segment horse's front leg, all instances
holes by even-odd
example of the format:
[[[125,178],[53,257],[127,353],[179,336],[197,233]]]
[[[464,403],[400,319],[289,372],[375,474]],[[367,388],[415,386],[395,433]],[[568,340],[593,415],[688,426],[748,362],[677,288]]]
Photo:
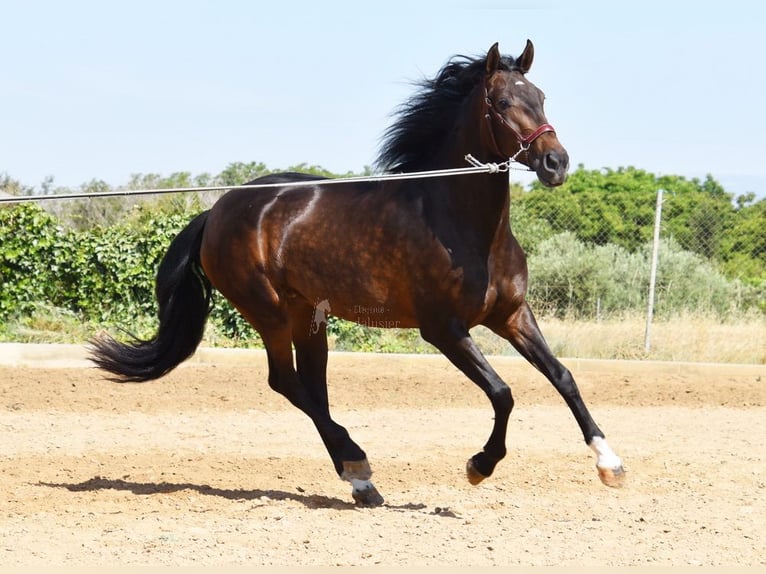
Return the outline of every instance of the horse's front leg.
[[[434,345],[457,367],[486,393],[490,400],[495,414],[493,428],[489,438],[482,451],[473,456],[467,463],[467,476],[470,483],[475,485],[493,473],[496,465],[506,455],[506,447],[505,443],[508,421],[514,403],[510,389],[488,363],[466,329],[456,321],[444,323],[440,322],[421,326],[421,334],[425,340]]]
[[[596,453],[597,459],[596,465],[601,481],[608,486],[619,487],[624,483],[625,473],[621,459],[612,451],[605,438],[603,433],[595,423],[581,396],[571,372],[554,356],[544,338],[528,305],[524,302],[511,316],[499,321],[489,321],[485,324],[510,342],[516,350],[543,374],[554,386],[568,405],[583,433],[586,443]]]

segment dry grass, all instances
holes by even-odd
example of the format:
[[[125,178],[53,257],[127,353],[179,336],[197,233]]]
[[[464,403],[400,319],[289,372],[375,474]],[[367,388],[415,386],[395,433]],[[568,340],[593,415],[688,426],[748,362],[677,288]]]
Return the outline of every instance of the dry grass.
[[[724,322],[706,317],[682,316],[670,320],[653,322],[650,333],[650,350],[646,353],[644,346],[646,323],[644,317],[635,317],[597,321],[578,321],[554,319],[539,319],[540,327],[555,354],[560,357],[623,359],[645,359],[654,360],[766,364],[766,319],[757,316],[746,318],[736,322]],[[486,354],[511,354],[515,352],[510,345],[484,329],[476,329],[474,334]]]
[[[709,317],[689,315],[677,317],[671,320],[656,320],[651,327],[651,347],[649,352],[644,351],[645,318],[641,316],[593,321],[540,318],[539,322],[543,333],[557,357],[565,358],[639,359],[677,361],[766,364],[766,317],[762,315],[754,315],[724,322]],[[82,323],[71,314],[52,308],[47,308],[22,320],[0,325],[0,341],[63,343],[81,343],[90,339],[102,327]],[[374,338],[363,340],[355,350],[397,352],[433,353],[435,349],[420,339],[416,331],[391,329],[378,331]],[[472,335],[486,355],[512,355],[517,354],[509,343],[482,326],[472,330]],[[232,341],[216,335],[213,329],[207,328],[203,344],[222,347],[252,346],[244,342]],[[331,348],[337,347],[333,339]]]

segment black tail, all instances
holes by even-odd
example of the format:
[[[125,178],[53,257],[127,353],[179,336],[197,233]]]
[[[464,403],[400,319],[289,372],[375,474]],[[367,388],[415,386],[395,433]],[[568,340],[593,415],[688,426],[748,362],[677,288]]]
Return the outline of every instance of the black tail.
[[[106,334],[91,341],[90,358],[97,366],[115,375],[112,379],[119,382],[142,382],[159,378],[169,372],[194,353],[202,338],[206,321],[211,307],[212,288],[200,265],[199,252],[204,228],[208,214],[207,210],[194,218],[173,240],[159,267],[156,279],[155,291],[158,302],[159,329],[151,340],[134,339],[127,344],[119,342]]]

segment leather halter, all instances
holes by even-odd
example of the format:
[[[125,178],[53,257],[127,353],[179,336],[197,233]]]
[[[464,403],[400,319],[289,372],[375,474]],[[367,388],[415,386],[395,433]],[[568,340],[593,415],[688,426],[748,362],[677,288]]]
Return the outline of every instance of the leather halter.
[[[494,108],[485,86],[485,94],[484,103],[486,110],[484,116],[487,121],[490,136],[493,147],[498,156],[505,157],[497,143],[494,132],[492,118],[496,120],[504,127],[511,132],[520,144],[520,148],[516,155],[523,151],[526,152],[529,148],[533,141],[543,134],[549,132],[555,133],[555,130],[551,124],[547,123],[542,124],[527,136],[523,136],[510,125],[503,116]]]

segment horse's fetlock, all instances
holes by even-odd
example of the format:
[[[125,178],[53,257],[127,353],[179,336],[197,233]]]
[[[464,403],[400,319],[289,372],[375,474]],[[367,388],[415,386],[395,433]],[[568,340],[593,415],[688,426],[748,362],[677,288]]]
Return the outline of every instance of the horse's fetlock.
[[[370,465],[366,458],[358,461],[343,461],[342,464],[343,470],[341,474],[341,479],[348,481],[356,480],[367,481],[371,478],[372,472]]]

